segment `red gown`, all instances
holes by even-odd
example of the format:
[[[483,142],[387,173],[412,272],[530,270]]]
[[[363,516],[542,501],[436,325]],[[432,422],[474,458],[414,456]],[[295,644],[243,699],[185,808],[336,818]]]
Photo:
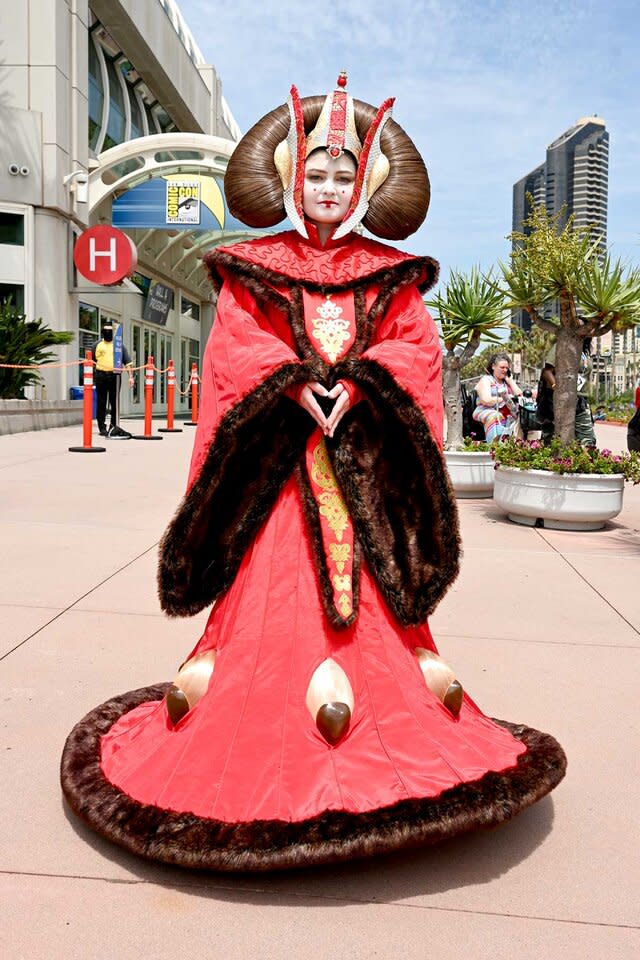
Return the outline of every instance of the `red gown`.
[[[433,280],[433,264],[354,235],[324,249],[291,233],[219,251],[208,263],[216,280],[222,280],[215,321],[203,360],[202,405],[186,497],[163,544],[160,578],[162,603],[170,614],[190,613],[215,600],[204,634],[192,652],[218,651],[207,694],[173,727],[159,693],[138,697],[111,715],[99,738],[99,776],[129,812],[152,818],[156,838],[143,845],[138,825],[134,842],[79,810],[98,829],[144,855],[199,865],[256,867],[335,858],[357,852],[352,833],[382,830],[375,816],[418,819],[418,805],[449,797],[455,808],[468,784],[483,784],[475,800],[482,806],[487,779],[501,772],[508,780],[527,752],[526,738],[488,719],[467,695],[456,719],[426,687],[414,649],[436,650],[424,613],[432,609],[458,570],[455,508],[438,453],[442,420],[441,354],[436,327],[425,310],[419,288]],[[329,656],[346,672],[354,694],[353,718],[345,737],[332,747],[320,734],[304,700],[314,669]],[[296,385],[334,372],[346,382],[355,402],[332,446],[294,401]],[[225,824],[246,830],[241,860],[168,853],[156,835],[187,816],[190,830],[215,823],[217,848]],[[380,408],[405,420],[380,422],[400,445],[405,423],[425,432],[426,485],[414,491],[416,466],[398,467],[371,425]],[[315,857],[307,830],[337,831],[335,842]],[[276,838],[258,861],[245,852],[257,843],[252,824]],[[374,459],[362,460],[363,436],[375,449]],[[399,845],[387,838],[363,851]],[[407,489],[378,489],[396,481]]]

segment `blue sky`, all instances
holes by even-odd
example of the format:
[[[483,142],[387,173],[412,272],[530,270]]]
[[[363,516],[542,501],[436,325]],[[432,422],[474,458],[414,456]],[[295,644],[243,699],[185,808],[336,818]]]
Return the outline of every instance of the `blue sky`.
[[[610,136],[609,241],[613,254],[639,265],[640,259],[640,5],[636,0],[595,0],[476,2],[465,0],[344,0],[340,3],[279,0],[220,2],[216,0],[180,0],[180,8],[206,59],[218,69],[226,98],[243,132],[268,110],[285,101],[292,81],[304,96],[328,92],[341,69],[347,69],[351,94],[376,105],[388,96],[397,97],[394,116],[416,143],[427,163],[432,185],[432,204],[422,229],[401,246],[439,258],[445,277],[450,266],[466,270],[475,262],[486,268],[508,254],[513,183],[544,159],[547,145],[582,116],[597,114],[605,119]]]

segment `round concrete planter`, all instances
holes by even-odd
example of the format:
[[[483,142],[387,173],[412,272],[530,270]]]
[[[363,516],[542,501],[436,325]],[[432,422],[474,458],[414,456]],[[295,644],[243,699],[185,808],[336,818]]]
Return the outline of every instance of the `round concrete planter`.
[[[489,452],[453,451],[445,451],[445,460],[456,498],[489,498],[493,495],[495,468]]]
[[[534,526],[539,519],[546,528],[583,531],[602,529],[605,522],[617,516],[622,509],[624,485],[624,477],[620,475],[582,474],[557,474],[549,471],[529,470],[500,466],[495,472],[494,500],[498,506],[506,512],[510,520],[519,523]]]

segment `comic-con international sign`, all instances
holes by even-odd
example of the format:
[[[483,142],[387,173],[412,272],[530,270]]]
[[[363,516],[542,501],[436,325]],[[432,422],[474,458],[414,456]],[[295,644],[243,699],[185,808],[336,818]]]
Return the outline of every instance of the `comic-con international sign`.
[[[246,227],[231,215],[225,205],[222,176],[218,174],[176,174],[158,176],[142,182],[126,191],[112,202],[112,224],[122,230],[128,230],[133,228],[186,231],[245,231]],[[193,216],[197,205],[190,202],[188,211],[185,204],[180,208],[181,200],[194,201],[193,185],[197,183],[200,192],[195,194],[195,199],[199,201],[197,222],[186,222],[186,215]],[[179,219],[174,219],[177,215],[176,211],[180,211]]]
[[[200,224],[200,179],[191,180],[167,178],[166,183],[166,225],[181,224]]]

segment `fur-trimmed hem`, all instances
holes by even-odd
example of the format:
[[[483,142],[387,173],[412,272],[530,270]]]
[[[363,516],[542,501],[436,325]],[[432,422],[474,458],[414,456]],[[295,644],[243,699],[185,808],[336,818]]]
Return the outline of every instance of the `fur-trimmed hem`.
[[[92,711],[73,729],[65,744],[61,766],[61,787],[72,810],[96,832],[139,856],[189,868],[225,871],[264,871],[301,867],[374,855],[411,847],[426,846],[475,829],[495,826],[506,821],[550,792],[563,778],[567,766],[564,751],[553,737],[522,725],[497,721],[528,747],[515,766],[500,773],[488,773],[479,780],[457,786],[433,798],[402,801],[391,806],[361,814],[333,811],[297,823],[270,820],[230,823],[162,809],[133,800],[108,781],[100,766],[101,738],[121,716],[144,702],[160,700],[170,685],[160,684],[115,697]]]

